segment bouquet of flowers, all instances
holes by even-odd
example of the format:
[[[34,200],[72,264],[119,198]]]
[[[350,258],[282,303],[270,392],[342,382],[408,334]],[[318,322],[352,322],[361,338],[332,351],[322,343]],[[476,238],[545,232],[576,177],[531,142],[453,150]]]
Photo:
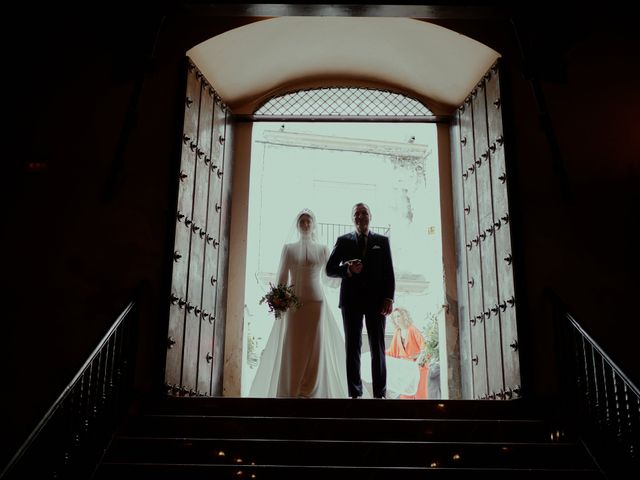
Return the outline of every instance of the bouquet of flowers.
[[[266,302],[269,308],[269,312],[274,312],[275,317],[278,318],[291,307],[299,308],[302,304],[293,291],[293,285],[279,284],[276,286],[270,283],[270,290],[260,299],[259,304]]]

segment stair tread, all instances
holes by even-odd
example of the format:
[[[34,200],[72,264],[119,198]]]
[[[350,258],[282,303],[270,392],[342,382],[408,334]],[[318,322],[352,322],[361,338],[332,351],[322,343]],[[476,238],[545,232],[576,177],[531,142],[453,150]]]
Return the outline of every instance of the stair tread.
[[[187,439],[127,439],[117,438],[104,460],[143,462],[183,462],[206,464],[233,464],[236,459],[244,459],[238,463],[269,464],[273,463],[280,464],[305,465],[314,464],[320,457],[325,464],[338,465],[379,466],[421,466],[433,462],[443,466],[464,465],[477,467],[502,465],[507,466],[519,465],[524,468],[543,467],[573,467],[585,464],[589,460],[579,445],[569,443],[555,444],[527,444],[440,442],[401,442],[326,440],[307,440],[233,439],[229,440]]]
[[[473,473],[489,473],[495,478],[543,478],[553,480],[574,474],[574,478],[599,479],[603,477],[581,442],[554,415],[545,415],[545,407],[522,401],[436,401],[321,399],[189,398],[167,397],[139,406],[119,428],[97,471],[96,480],[119,479],[127,475],[138,475],[139,480],[171,478],[189,476],[194,479],[227,476],[256,474],[261,479],[325,478],[329,475],[352,475],[357,468],[359,478],[382,479],[395,472],[402,473],[405,479],[423,478],[427,471],[430,477],[446,479],[466,478]],[[233,463],[241,457],[244,463]]]
[[[263,469],[277,467],[275,468],[294,469],[354,469],[361,470],[365,469],[370,470],[409,470],[432,471],[442,470],[449,471],[538,471],[586,472],[595,471],[595,468],[579,467],[558,468],[540,467],[536,468],[526,467],[522,468],[514,467],[440,467],[418,466],[370,466],[348,465],[310,465],[274,464],[249,465],[227,464],[178,463],[133,462],[104,461],[101,465],[110,466],[117,466],[121,465],[158,467],[177,466],[187,466],[197,468],[226,468],[230,467],[237,468]]]
[[[448,422],[506,423],[522,422],[531,423],[547,423],[546,420],[535,418],[458,418],[417,417],[415,418],[393,417],[349,417],[323,416],[305,416],[267,415],[220,415],[191,413],[187,414],[159,414],[151,413],[139,416],[138,418],[197,418],[201,419],[205,418],[220,419],[247,419],[254,420],[259,419],[278,420],[311,421],[324,420],[347,421],[373,421],[377,422],[382,421],[417,422],[423,421]]]
[[[241,442],[241,441],[264,442],[268,442],[272,443],[277,442],[303,442],[307,443],[311,442],[328,443],[326,442],[345,443],[400,444],[402,443],[411,445],[420,444],[466,445],[514,445],[549,446],[576,445],[576,442],[559,442],[513,441],[445,441],[423,440],[370,440],[318,439],[278,438],[258,437],[250,438],[244,437],[240,438],[234,437],[170,437],[146,436],[137,436],[117,435],[113,441],[135,441],[190,441],[195,442],[218,441]]]
[[[331,416],[342,417],[346,416],[350,417],[369,416],[381,416],[388,415],[399,418],[420,418],[431,412],[441,417],[462,416],[469,418],[509,418],[523,414],[539,416],[546,410],[543,405],[530,403],[523,400],[500,401],[464,400],[410,400],[388,399],[383,401],[376,399],[293,399],[214,397],[187,398],[183,397],[168,397],[150,402],[146,405],[146,411],[158,413],[186,411],[192,413],[218,412],[227,415],[238,413],[242,415],[250,415],[256,412],[264,411],[276,417],[280,411],[287,416],[323,416],[323,412],[330,412]]]
[[[569,478],[584,480],[606,480],[604,476],[596,470],[584,469],[545,470],[541,469],[453,469],[386,467],[387,468],[313,466],[309,467],[279,465],[251,468],[232,466],[172,465],[157,466],[153,465],[112,465],[101,467],[92,480],[120,480],[124,477],[140,480],[174,480],[178,478],[187,478],[194,480],[217,478],[256,478],[262,480],[325,480],[331,476],[338,478],[355,478],[371,480],[388,480],[390,475],[402,475],[402,480],[423,480],[427,476],[432,480],[440,479],[447,480],[462,479],[467,480],[488,473],[495,480],[518,478],[520,480],[537,480],[541,478],[545,480],[565,480]]]
[[[145,414],[132,418],[120,428],[118,434],[128,436],[183,437],[209,437],[213,431],[220,436],[230,437],[309,438],[323,438],[364,439],[376,437],[383,440],[399,439],[414,440],[428,439],[449,440],[485,440],[500,441],[531,440],[541,442],[564,439],[575,440],[560,426],[552,425],[545,421],[528,419],[524,420],[448,419],[386,419],[382,418],[290,417],[251,416],[156,415]],[[555,438],[556,432],[561,433],[567,437]]]

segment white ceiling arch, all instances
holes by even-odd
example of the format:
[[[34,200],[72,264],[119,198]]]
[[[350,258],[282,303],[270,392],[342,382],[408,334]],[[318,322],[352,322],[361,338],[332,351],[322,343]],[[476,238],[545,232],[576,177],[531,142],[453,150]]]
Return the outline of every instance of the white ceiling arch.
[[[292,90],[322,86],[362,86],[383,88],[402,92],[421,100],[436,114],[446,114],[459,105],[500,55],[496,51],[477,41],[453,31],[425,21],[407,18],[353,17],[279,17],[262,20],[231,30],[200,43],[187,52],[226,103],[234,113],[251,113],[270,96]]]

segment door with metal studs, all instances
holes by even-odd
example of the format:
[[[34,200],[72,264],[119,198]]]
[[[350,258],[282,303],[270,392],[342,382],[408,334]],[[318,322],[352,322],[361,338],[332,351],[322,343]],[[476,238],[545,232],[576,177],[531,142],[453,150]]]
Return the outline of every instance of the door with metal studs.
[[[521,395],[520,367],[517,332],[512,249],[508,192],[508,178],[505,159],[505,143],[503,131],[503,109],[499,73],[499,63],[495,63],[457,110],[452,123],[452,162],[458,289],[458,312],[461,342],[462,389],[464,398],[483,399],[510,399]]]
[[[187,58],[187,74],[180,165],[178,184],[171,289],[168,305],[169,315],[165,377],[165,388],[170,395],[206,396],[221,395],[228,268],[231,184],[231,137],[233,127],[229,110],[195,64]]]

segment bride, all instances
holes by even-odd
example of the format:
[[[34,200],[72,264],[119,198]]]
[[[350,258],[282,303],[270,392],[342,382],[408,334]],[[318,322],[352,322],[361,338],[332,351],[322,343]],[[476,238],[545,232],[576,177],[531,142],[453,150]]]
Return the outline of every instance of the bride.
[[[249,393],[251,397],[348,398],[344,339],[327,303],[321,280],[328,285],[331,281],[324,272],[328,256],[328,248],[315,241],[316,216],[307,208],[297,214],[295,221],[298,234],[298,241],[284,245],[276,278],[277,284],[293,285],[293,290],[302,303],[301,308],[288,310],[281,318],[275,320],[264,350]]]

